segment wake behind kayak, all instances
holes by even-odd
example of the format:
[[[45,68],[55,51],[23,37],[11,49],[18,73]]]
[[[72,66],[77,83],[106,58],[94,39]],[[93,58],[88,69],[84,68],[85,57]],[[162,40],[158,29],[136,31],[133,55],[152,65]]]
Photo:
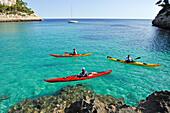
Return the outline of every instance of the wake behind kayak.
[[[77,77],[77,75],[75,75],[66,77],[51,79],[44,79],[44,81],[52,83],[58,82],[62,82],[73,81],[84,80],[93,78],[98,77],[103,75],[108,74],[112,72],[112,70],[108,70],[110,71],[98,72],[88,73],[89,76],[85,77]]]

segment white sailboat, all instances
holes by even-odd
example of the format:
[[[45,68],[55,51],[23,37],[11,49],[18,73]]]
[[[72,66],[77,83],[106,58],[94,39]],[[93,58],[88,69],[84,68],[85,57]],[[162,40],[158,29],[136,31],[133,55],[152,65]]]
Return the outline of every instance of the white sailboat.
[[[78,23],[78,21],[74,20],[69,20],[68,23]]]
[[[73,20],[72,17],[72,6],[71,9],[71,19],[67,21],[69,22],[67,23],[78,23],[78,21],[77,20]]]

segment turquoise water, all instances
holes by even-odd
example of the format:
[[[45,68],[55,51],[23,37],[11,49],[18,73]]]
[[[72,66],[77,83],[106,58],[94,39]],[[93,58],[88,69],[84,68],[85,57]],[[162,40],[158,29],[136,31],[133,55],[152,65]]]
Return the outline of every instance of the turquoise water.
[[[67,85],[75,85],[79,83],[89,86],[98,94],[108,95],[112,95],[117,98],[124,97],[127,104],[134,106],[136,106],[138,101],[145,98],[154,91],[166,90],[170,90],[170,71],[169,73],[170,65],[170,31],[152,26],[151,23],[152,20],[123,20],[119,19],[107,20],[99,20],[94,19],[90,20],[85,20],[81,19],[78,24],[68,24],[66,20],[46,20],[42,22],[14,23],[0,23],[0,79],[1,79],[0,86],[0,95],[6,95],[11,98],[0,102],[0,111],[5,112],[13,105],[18,103],[21,100],[25,98],[35,98],[44,95],[49,95]],[[63,77],[80,73],[81,71],[81,67],[85,67],[88,72],[114,70],[111,74],[88,80],[52,84],[43,81],[43,79],[52,78]],[[162,66],[155,68],[146,67],[124,64],[111,61],[107,59],[107,55],[115,58],[124,59],[129,53],[132,58],[141,57],[138,61],[148,63],[160,63]],[[72,52],[73,47],[77,49],[78,53],[83,54],[93,52],[91,56],[72,58],[55,58],[47,54],[64,54],[65,51]]]

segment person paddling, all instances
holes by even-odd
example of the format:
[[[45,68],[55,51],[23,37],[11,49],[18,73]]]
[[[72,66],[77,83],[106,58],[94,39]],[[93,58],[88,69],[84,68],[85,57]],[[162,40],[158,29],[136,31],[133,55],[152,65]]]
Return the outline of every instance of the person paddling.
[[[77,53],[76,49],[73,49],[73,53],[70,53],[70,55],[77,55]]]
[[[76,49],[73,49],[73,55],[76,55],[77,53]]]
[[[77,55],[77,53],[76,48],[75,50],[74,48],[72,53],[69,53],[69,55]],[[68,54],[68,52],[65,52],[65,54]]]
[[[134,62],[134,61],[131,57],[130,59],[130,55],[128,55],[128,56],[125,60],[126,63]]]
[[[83,66],[82,71],[81,73],[76,76],[78,77],[87,77],[88,76],[87,71],[86,72],[84,67]]]

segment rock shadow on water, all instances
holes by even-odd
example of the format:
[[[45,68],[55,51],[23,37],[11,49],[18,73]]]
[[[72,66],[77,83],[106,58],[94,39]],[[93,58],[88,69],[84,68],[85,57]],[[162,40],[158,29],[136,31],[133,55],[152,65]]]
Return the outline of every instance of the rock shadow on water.
[[[5,94],[5,95],[0,94],[0,102],[2,102],[2,101],[10,99],[10,96]]]
[[[152,37],[150,44],[151,42],[150,46],[151,50],[154,50],[162,52],[170,52],[170,30],[161,28],[155,28],[153,32],[153,39]]]

